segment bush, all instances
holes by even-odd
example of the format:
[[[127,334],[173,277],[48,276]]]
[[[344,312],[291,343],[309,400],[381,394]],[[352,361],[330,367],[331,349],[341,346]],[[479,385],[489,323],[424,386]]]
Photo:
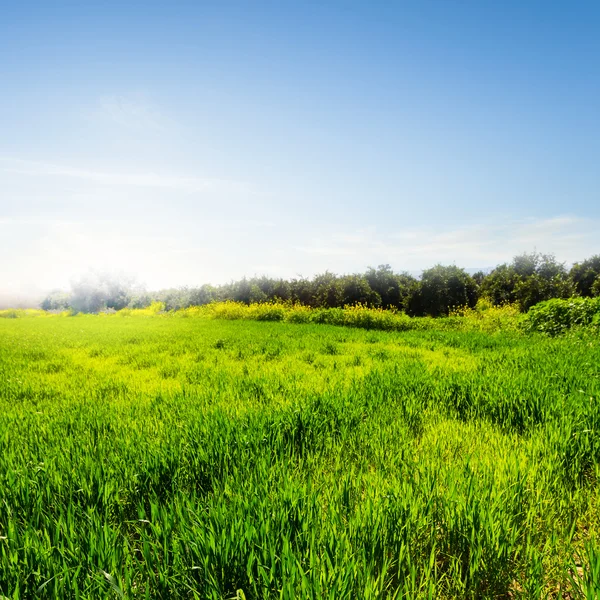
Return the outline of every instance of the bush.
[[[152,316],[157,315],[165,311],[165,303],[156,301],[144,308],[124,308],[114,313],[121,317],[132,316]],[[186,314],[181,316],[187,316]]]
[[[373,309],[358,305],[356,306],[349,306],[344,309],[344,319],[343,324],[347,326],[366,329],[389,330],[405,330],[410,328],[410,323],[411,319],[404,314],[393,310]]]
[[[284,320],[285,314],[285,310],[283,306],[270,303],[254,304],[254,318],[259,321],[280,321]]]
[[[32,317],[47,316],[50,314],[45,311],[40,309],[5,309],[0,311],[0,318],[16,319],[17,318]],[[66,310],[59,315],[65,315],[70,314]]]
[[[600,297],[600,275],[598,275],[598,276],[595,280],[594,284],[592,285],[591,292],[592,296],[596,297]]]
[[[559,335],[574,326],[581,326],[594,325],[600,323],[600,298],[571,298],[569,299],[552,299],[538,304],[532,307],[527,314],[526,326],[528,330],[541,332],[552,336]]]
[[[289,307],[285,320],[292,323],[309,323],[311,319],[311,309],[307,306],[299,304],[294,304]]]

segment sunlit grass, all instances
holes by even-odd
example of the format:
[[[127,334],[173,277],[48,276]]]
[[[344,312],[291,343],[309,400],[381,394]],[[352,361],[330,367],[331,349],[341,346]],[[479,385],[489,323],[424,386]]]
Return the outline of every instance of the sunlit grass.
[[[332,325],[311,322],[315,313],[300,307],[219,306],[160,315],[161,307],[119,315],[0,319],[0,594],[10,598],[235,598],[474,598],[592,597],[600,580],[598,471],[600,464],[600,347],[593,333],[553,339],[495,327],[493,335],[472,323],[485,321],[479,315],[455,316],[436,330],[427,319],[419,329],[389,332],[370,326],[340,327],[332,313]],[[310,314],[306,324],[289,322],[294,311]]]

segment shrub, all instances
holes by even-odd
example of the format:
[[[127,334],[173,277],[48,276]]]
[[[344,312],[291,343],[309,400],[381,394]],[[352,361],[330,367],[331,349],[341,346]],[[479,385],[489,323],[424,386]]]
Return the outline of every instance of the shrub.
[[[285,310],[283,306],[271,303],[265,303],[261,304],[257,304],[253,306],[254,310],[254,318],[259,321],[280,321],[284,320],[285,314]]]
[[[600,319],[600,298],[571,298],[566,300],[560,299],[552,299],[538,304],[532,307],[527,314],[526,328],[531,331],[538,331],[553,336],[560,334],[574,326],[584,326],[598,323]]]
[[[50,314],[45,311],[40,309],[5,309],[0,311],[0,318],[6,318],[13,319],[27,317],[32,317],[47,316]],[[68,313],[64,312],[59,314],[63,315]]]
[[[598,275],[595,280],[594,284],[592,285],[591,292],[592,296],[596,297],[600,296],[600,275]]]
[[[153,316],[161,313],[165,311],[165,303],[161,302],[155,301],[145,308],[124,308],[116,312],[116,314],[123,317],[128,316]]]
[[[450,317],[462,317],[462,324],[461,328],[465,330],[476,330],[490,332],[501,330],[510,330],[515,331],[519,329],[523,316],[517,303],[506,302],[499,305],[495,305],[492,299],[485,297],[479,299],[475,307],[473,308],[466,306],[458,308],[450,312]]]
[[[286,312],[285,320],[292,323],[309,323],[311,319],[311,309],[307,306],[299,304],[295,304],[290,306],[287,313]]]
[[[343,324],[347,326],[367,329],[388,330],[402,330],[409,329],[411,319],[404,314],[394,310],[387,310],[379,308],[375,309],[359,305],[345,307],[344,312],[344,320]]]
[[[207,305],[208,313],[214,318],[234,320],[246,318],[248,306],[242,302],[226,301]]]

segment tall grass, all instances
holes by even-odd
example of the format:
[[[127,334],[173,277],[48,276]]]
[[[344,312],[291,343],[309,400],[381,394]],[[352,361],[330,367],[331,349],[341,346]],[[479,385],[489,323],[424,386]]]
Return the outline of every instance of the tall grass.
[[[445,330],[427,328],[384,331],[378,318],[402,320],[406,317],[352,309],[331,313],[277,305],[215,305],[160,317],[81,316],[74,318],[0,319],[0,596],[12,598],[493,598],[594,597],[598,592],[600,425],[600,347],[595,337],[529,337],[498,329],[493,337],[478,325],[479,315],[451,317]]]

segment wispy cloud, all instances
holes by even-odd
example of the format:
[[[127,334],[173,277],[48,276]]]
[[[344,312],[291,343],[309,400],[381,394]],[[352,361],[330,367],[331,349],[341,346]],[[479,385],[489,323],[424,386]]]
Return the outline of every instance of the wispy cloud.
[[[166,132],[176,127],[174,119],[166,115],[158,106],[139,94],[132,95],[110,94],[99,98],[95,115],[102,120],[132,131]]]
[[[248,193],[252,192],[250,183],[214,178],[190,176],[182,176],[153,172],[109,172],[58,164],[50,162],[26,160],[7,157],[0,157],[0,171],[32,177],[46,177],[76,179],[107,186],[122,186],[169,189],[190,192],[241,192]]]
[[[55,219],[27,217],[0,217],[0,226],[19,228],[38,226],[48,230],[60,227],[85,227],[92,224],[96,227],[111,227],[119,230],[121,234],[135,231],[141,228],[148,232],[156,228],[163,229],[165,224],[154,225],[147,223],[141,223],[137,220],[119,219],[98,219],[95,215],[87,219]],[[193,229],[195,233],[210,232],[238,232],[242,230],[248,230],[271,229],[277,226],[273,221],[262,221],[250,219],[218,219],[204,218],[193,222]],[[177,227],[181,231],[188,231],[189,221],[181,218],[173,218],[169,220],[169,228]]]
[[[0,255],[12,254],[14,260],[0,262],[0,290],[19,293],[33,289],[48,290],[57,287],[68,287],[69,281],[91,270],[106,272],[125,271],[152,288],[199,284],[211,281],[221,282],[255,272],[246,266],[254,259],[250,242],[258,230],[272,230],[272,223],[233,218],[229,220],[203,219],[190,224],[182,220],[152,223],[119,219],[97,220],[41,219],[26,217],[2,217],[0,221]],[[222,250],[233,239],[244,252],[226,253]]]
[[[0,262],[0,290],[15,292],[28,291],[34,285],[41,290],[68,286],[69,281],[90,269],[111,272],[117,269],[131,273],[151,288],[224,282],[244,276],[264,273],[282,277],[309,276],[327,270],[343,273],[363,271],[367,266],[388,263],[395,269],[417,272],[438,262],[472,268],[492,267],[524,251],[554,252],[559,260],[569,263],[600,253],[600,221],[569,216],[541,219],[506,220],[448,229],[430,227],[420,228],[402,228],[384,233],[376,228],[338,231],[326,237],[311,239],[311,229],[298,223],[281,226],[266,221],[238,218],[197,218],[187,220],[180,214],[169,220],[162,218],[152,222],[109,214],[99,221],[97,213],[74,217],[42,219],[32,215],[0,216],[0,255],[10,255],[12,260]]]
[[[84,223],[80,221],[59,219],[56,219],[12,217],[0,217],[0,226],[13,227],[22,227],[41,226],[46,228],[51,227],[76,225]]]
[[[359,269],[366,263],[374,264],[384,262],[410,269],[427,267],[437,262],[455,262],[462,266],[490,266],[510,259],[515,254],[536,249],[543,252],[555,253],[559,259],[573,262],[600,251],[600,221],[567,215],[546,219],[506,220],[502,222],[485,223],[448,230],[430,227],[406,229],[384,234],[373,229],[336,234],[326,239],[315,238],[310,244],[297,247],[297,251],[334,263],[343,256],[346,264],[354,261]]]

